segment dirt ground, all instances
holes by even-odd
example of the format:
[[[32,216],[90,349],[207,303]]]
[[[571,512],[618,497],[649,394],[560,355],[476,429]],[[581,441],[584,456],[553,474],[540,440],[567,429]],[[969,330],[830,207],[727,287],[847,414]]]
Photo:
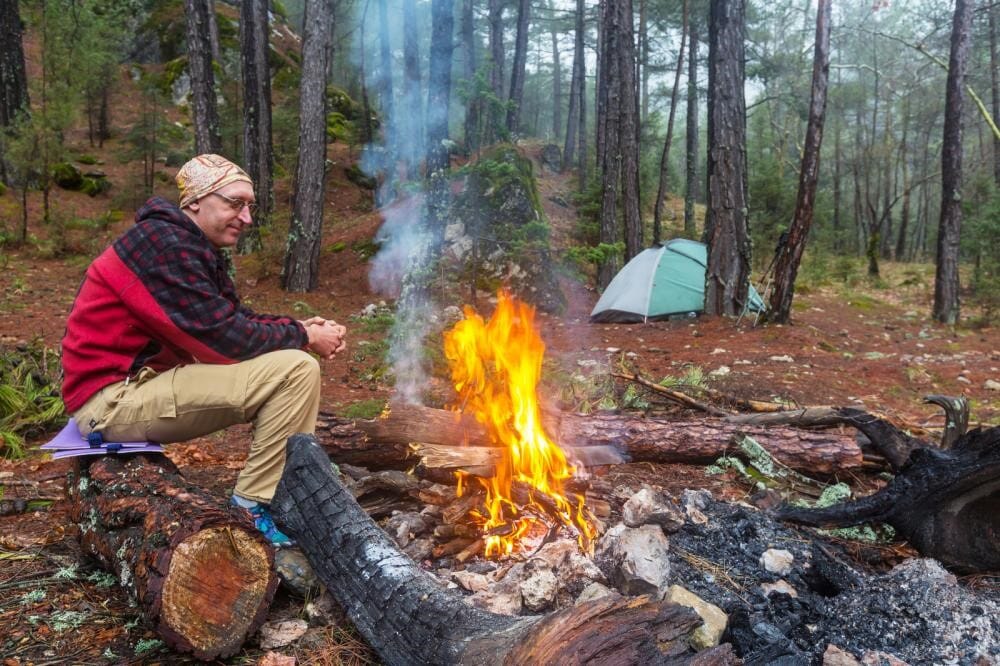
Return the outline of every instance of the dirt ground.
[[[932,428],[943,424],[938,409],[921,403],[927,394],[965,395],[971,401],[971,423],[1000,424],[1000,391],[987,389],[987,381],[1000,382],[1000,332],[995,328],[948,327],[931,323],[929,316],[934,267],[884,264],[880,289],[860,279],[853,283],[824,281],[806,285],[797,293],[792,326],[755,326],[755,322],[702,318],[634,325],[591,325],[587,317],[598,296],[591,286],[563,278],[570,305],[563,315],[539,315],[538,320],[548,351],[547,370],[575,374],[583,367],[628,365],[654,381],[700,369],[711,386],[736,397],[783,401],[798,405],[849,405],[891,414],[909,423]],[[0,483],[7,497],[41,498],[38,510],[0,517],[0,658],[3,664],[178,663],[179,658],[161,650],[126,599],[93,564],[83,559],[60,497],[69,462],[51,461],[37,450],[21,461],[0,460]],[[275,241],[263,256],[237,259],[237,287],[248,304],[259,311],[328,316],[350,327],[349,351],[323,364],[323,410],[341,413],[360,402],[390,398],[391,387],[373,367],[381,362],[363,351],[385,335],[368,329],[356,319],[365,306],[385,298],[371,291],[364,254],[381,220],[372,209],[371,194],[350,184],[342,172],[354,157],[346,146],[332,146],[320,288],[309,294],[287,294],[279,288],[280,245]],[[64,321],[89,260],[130,223],[138,200],[134,191],[122,186],[99,198],[54,190],[53,209],[68,217],[96,217],[115,207],[124,214],[102,231],[70,232],[71,253],[58,258],[46,257],[44,240],[52,231],[39,223],[40,198],[32,192],[30,230],[42,243],[3,253],[0,275],[0,344],[5,348],[33,341],[55,349],[63,333]],[[248,439],[246,427],[169,447],[168,454],[190,479],[226,497],[242,464]],[[374,657],[345,633],[328,632],[318,643],[283,650],[305,663],[362,663]],[[540,189],[557,245],[567,242],[575,213],[561,203],[571,198],[571,176],[541,174]],[[676,465],[655,471],[678,486],[701,485],[726,494],[722,482],[704,480],[699,469]],[[271,615],[289,617],[301,614],[303,602],[280,593]],[[101,167],[114,183],[130,183],[129,167],[109,158]],[[0,214],[11,226],[20,214],[13,192],[0,197]],[[254,663],[263,653],[250,643],[231,663]],[[167,177],[157,183],[157,192],[173,197],[173,185]]]

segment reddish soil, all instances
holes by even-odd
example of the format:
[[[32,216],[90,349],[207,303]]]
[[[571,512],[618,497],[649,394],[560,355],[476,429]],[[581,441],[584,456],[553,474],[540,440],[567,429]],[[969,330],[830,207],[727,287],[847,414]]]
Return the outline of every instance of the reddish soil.
[[[738,397],[785,401],[801,405],[852,405],[893,414],[912,424],[940,426],[938,409],[920,404],[924,394],[964,394],[972,401],[972,423],[1000,423],[1000,392],[986,389],[987,380],[1000,381],[1000,332],[995,328],[945,327],[929,322],[933,267],[883,265],[884,289],[828,283],[799,290],[792,326],[754,326],[754,322],[704,318],[637,325],[590,325],[586,319],[598,295],[591,287],[565,279],[570,305],[566,314],[538,316],[549,351],[548,369],[573,374],[592,361],[613,366],[622,361],[651,379],[682,375],[695,365],[707,374],[726,366],[730,372],[708,380],[711,386]],[[61,501],[43,510],[0,518],[0,655],[8,656],[4,664],[73,662],[146,661],[154,654],[137,654],[138,641],[151,637],[115,586],[102,588],[93,566],[82,559]],[[370,376],[380,361],[361,354],[361,340],[379,341],[382,333],[365,333],[351,318],[382,297],[371,292],[359,244],[370,241],[380,223],[369,194],[348,183],[342,172],[352,159],[345,146],[331,146],[331,169],[319,289],[309,294],[285,294],[278,281],[283,243],[273,237],[262,256],[237,259],[238,288],[249,305],[260,311],[329,316],[350,327],[350,348],[334,360],[324,363],[324,410],[337,411],[364,400],[389,398],[392,386]],[[129,224],[139,199],[133,191],[132,166],[120,164],[112,157],[122,146],[111,140],[99,154],[107,157],[101,166],[116,188],[99,198],[54,190],[53,209],[68,217],[93,218],[117,207],[123,217],[101,232],[72,233],[69,256],[45,257],[44,243],[4,253],[0,275],[0,341],[6,349],[20,341],[36,340],[53,349],[58,345],[74,294],[89,260]],[[225,497],[245,457],[247,429],[236,429],[170,447],[169,454],[189,477]],[[35,452],[23,461],[0,461],[0,482],[9,498],[21,493],[58,497],[68,465]],[[574,212],[552,199],[570,200],[571,177],[542,175],[540,188],[557,244],[568,242]],[[657,472],[688,485],[705,485],[726,493],[719,480],[705,481],[697,468],[681,467]],[[52,230],[40,224],[40,196],[30,194],[30,232],[43,242]],[[0,197],[0,216],[11,228],[21,213],[13,192]],[[172,170],[161,168],[156,192],[173,197]],[[294,615],[301,610],[301,603],[285,599],[276,612]],[[238,659],[254,660],[262,653],[250,645]],[[70,138],[84,152],[92,152],[81,133]],[[316,652],[291,650],[309,664]],[[177,657],[159,652],[162,663],[177,663]],[[288,190],[279,190],[279,205],[287,206]],[[66,623],[52,622],[60,611]]]

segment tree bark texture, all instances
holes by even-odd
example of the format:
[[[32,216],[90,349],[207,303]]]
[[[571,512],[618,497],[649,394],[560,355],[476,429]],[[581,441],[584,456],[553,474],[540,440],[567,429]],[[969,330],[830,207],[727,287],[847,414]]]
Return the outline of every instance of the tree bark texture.
[[[29,102],[22,36],[23,29],[20,17],[18,0],[5,0],[0,6],[0,127],[8,127],[13,123],[20,111],[29,109]]]
[[[619,14],[618,26],[621,31],[619,42],[619,61],[621,90],[619,100],[621,105],[620,138],[623,224],[625,236],[625,262],[629,261],[644,249],[643,227],[640,209],[639,160],[639,120],[633,0],[621,0],[614,3]]]
[[[269,25],[267,0],[244,0],[240,6],[240,32],[244,111],[243,143],[244,153],[244,166],[254,183],[258,208],[254,216],[254,225],[239,238],[239,252],[246,253],[261,249],[260,228],[270,226],[273,207],[273,167],[270,71],[268,59],[269,53]]]
[[[574,606],[543,617],[512,617],[491,613],[464,603],[462,595],[443,586],[398,549],[393,541],[359,506],[352,495],[333,474],[327,456],[310,435],[296,435],[289,439],[286,467],[271,506],[277,522],[296,538],[320,579],[348,613],[356,628],[386,663],[402,666],[413,664],[490,664],[569,663],[582,664],[659,663],[664,660],[656,644],[680,638],[700,622],[692,610],[665,602],[656,602],[644,597],[629,599],[612,596]]]
[[[184,0],[188,58],[188,68],[191,78],[192,115],[196,154],[218,153],[222,150],[219,119],[216,104],[216,97],[211,46],[209,8],[206,0]]]
[[[811,525],[838,526],[855,525],[868,522],[884,522],[893,526],[901,538],[905,539],[923,555],[937,559],[944,565],[961,573],[976,573],[1000,570],[1000,532],[997,515],[1000,510],[1000,427],[977,429],[960,438],[951,450],[945,451],[929,447],[918,447],[911,452],[905,465],[887,486],[876,494],[848,503],[821,509],[784,508],[778,512],[780,518]]]
[[[293,210],[283,276],[284,288],[291,292],[312,291],[318,285],[319,262],[322,234],[325,182],[326,144],[326,77],[333,19],[329,0],[307,0],[305,7],[300,96],[299,143]]]
[[[464,75],[467,82],[471,85],[477,75],[477,47],[474,17],[474,0],[462,0],[462,24],[461,28],[465,57],[465,64]],[[481,142],[480,126],[481,101],[477,96],[468,101],[465,111],[464,134],[466,152],[470,155],[478,150]]]
[[[751,263],[751,245],[748,226],[746,152],[746,116],[744,90],[745,30],[745,0],[710,0],[708,87],[708,196],[704,239],[708,249],[705,292],[705,314],[738,317],[746,307]]]
[[[673,140],[673,133],[681,74],[683,70],[685,43],[687,35],[689,5],[688,0],[684,0],[682,12],[681,41],[678,51],[678,58],[672,90],[666,137],[661,155],[657,195],[654,207],[653,240],[654,245],[660,243],[662,238],[662,213],[668,185],[669,161],[670,148]]]
[[[577,33],[576,39],[579,40],[581,53],[579,88],[579,115],[577,148],[578,158],[578,190],[585,191],[588,181],[588,177],[587,124],[586,64],[583,52],[583,44],[585,36],[585,4],[582,0],[578,0]]]
[[[559,32],[556,28],[555,17],[555,6],[553,1],[549,0],[547,4],[550,18],[552,51],[553,79],[553,121],[552,128],[553,142],[558,143],[562,130],[562,72],[559,45]]]
[[[698,166],[699,144],[698,92],[697,81],[698,51],[699,39],[698,28],[699,21],[689,19],[689,43],[686,124],[686,175],[684,221],[684,236],[693,240],[697,235],[694,205],[698,197],[699,189]]]
[[[599,165],[602,190],[600,212],[600,243],[607,246],[620,242],[622,234],[618,217],[618,200],[622,169],[621,141],[622,101],[620,42],[622,32],[618,26],[621,16],[614,1],[603,2],[601,26],[602,37],[601,64],[598,93],[602,108],[596,119],[601,128],[598,140],[601,161]],[[607,256],[600,266],[598,272],[598,286],[605,289],[618,271],[618,261],[616,256]]]
[[[492,143],[499,139],[506,119],[502,114],[502,105],[506,100],[504,87],[505,75],[505,55],[503,14],[506,3],[502,0],[488,0],[489,36],[489,42],[491,58],[490,82],[495,102],[490,105],[490,119],[487,142]]]
[[[933,318],[941,323],[954,324],[958,321],[960,309],[959,290],[959,248],[962,218],[961,197],[963,148],[962,143],[962,112],[973,6],[968,0],[956,0],[951,39],[951,46],[947,81],[944,130],[942,149],[942,193],[937,248]]]
[[[507,109],[506,123],[507,131],[515,135],[519,130],[520,113],[523,106],[523,93],[528,45],[528,37],[531,9],[531,0],[519,0],[518,7],[514,57],[511,69],[510,92],[508,99],[509,105]]]
[[[380,52],[379,69],[379,99],[381,103],[381,112],[385,152],[383,168],[389,181],[393,181],[393,177],[398,131],[396,114],[394,110],[394,102],[392,72],[393,64],[391,52],[390,30],[387,5],[387,0],[378,0],[379,32],[379,48]]]
[[[768,428],[754,425],[732,424],[713,419],[669,420],[610,415],[582,415],[546,413],[543,417],[544,427],[556,443],[579,448],[604,445],[614,447],[632,462],[684,463],[709,462],[734,449],[733,438],[742,435],[753,437],[778,460],[787,466],[806,472],[829,474],[858,467],[862,464],[862,453],[852,436],[838,432],[808,431],[785,427]],[[408,446],[410,442],[447,445],[492,446],[483,427],[470,416],[423,406],[393,406],[387,418],[349,422],[324,417],[317,431],[330,456],[336,461],[370,467],[406,467],[420,461],[419,451]]]
[[[447,169],[450,165],[449,152],[446,144],[448,137],[448,114],[450,102],[454,23],[453,4],[450,0],[432,0],[432,29],[429,72],[427,115],[427,156],[426,161],[428,174]]]
[[[425,152],[423,140],[425,130],[422,95],[422,80],[418,47],[418,36],[415,0],[403,0],[403,22],[406,27],[403,31],[403,51],[404,63],[403,104],[407,111],[402,118],[402,134],[400,143],[407,165],[407,176],[412,179]]]
[[[108,456],[82,463],[78,477],[68,484],[71,517],[79,525],[81,548],[117,576],[120,584],[138,604],[150,625],[171,649],[205,660],[228,657],[238,652],[244,642],[262,624],[277,587],[273,550],[252,524],[246,511],[229,507],[200,488],[187,484],[167,458],[140,455],[124,457]]]
[[[582,106],[585,102],[582,86],[585,74],[584,31],[584,16],[586,9],[584,0],[576,0],[574,52],[569,104],[562,166],[564,170],[570,167],[573,163],[577,148],[578,137],[582,138],[581,123],[581,116]]]
[[[995,123],[1000,116],[1000,56],[998,56],[998,46],[997,7],[992,4],[986,9],[988,16],[990,60],[990,70],[992,109],[992,116]],[[994,184],[1000,187],[1000,139],[994,135],[992,144],[993,150],[993,162]]]
[[[795,211],[785,243],[779,243],[774,268],[774,283],[769,305],[770,311],[768,318],[775,322],[787,323],[790,317],[796,277],[813,219],[826,108],[830,58],[831,0],[818,0],[811,96]]]

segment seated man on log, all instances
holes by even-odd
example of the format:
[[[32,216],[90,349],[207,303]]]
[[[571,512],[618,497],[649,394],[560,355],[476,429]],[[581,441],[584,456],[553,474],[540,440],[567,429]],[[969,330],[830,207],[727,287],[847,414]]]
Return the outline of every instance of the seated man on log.
[[[136,223],[91,263],[73,305],[62,344],[63,399],[84,437],[96,431],[107,441],[178,442],[207,434],[237,423],[253,422],[253,439],[246,463],[237,480],[231,502],[250,511],[258,528],[278,547],[291,541],[274,526],[268,507],[284,468],[286,440],[294,433],[314,433],[320,394],[320,365],[309,352],[327,360],[345,348],[346,327],[316,316],[301,322],[289,317],[259,314],[242,305],[228,273],[228,260],[221,250],[235,245],[241,233],[250,226],[256,205],[252,180],[240,167],[217,155],[205,154],[192,159],[177,172],[180,206],[152,197],[136,214]]]

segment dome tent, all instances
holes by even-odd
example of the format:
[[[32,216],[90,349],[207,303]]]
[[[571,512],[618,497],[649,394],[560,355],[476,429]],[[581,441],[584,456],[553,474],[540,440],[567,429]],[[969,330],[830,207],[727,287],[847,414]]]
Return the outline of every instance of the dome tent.
[[[637,255],[617,273],[591,312],[590,321],[594,323],[632,323],[663,319],[676,315],[702,312],[704,308],[704,290],[707,261],[707,247],[702,243],[684,239],[675,239],[664,244],[647,249]],[[755,289],[750,284],[748,310],[761,313],[765,308],[763,301]]]

